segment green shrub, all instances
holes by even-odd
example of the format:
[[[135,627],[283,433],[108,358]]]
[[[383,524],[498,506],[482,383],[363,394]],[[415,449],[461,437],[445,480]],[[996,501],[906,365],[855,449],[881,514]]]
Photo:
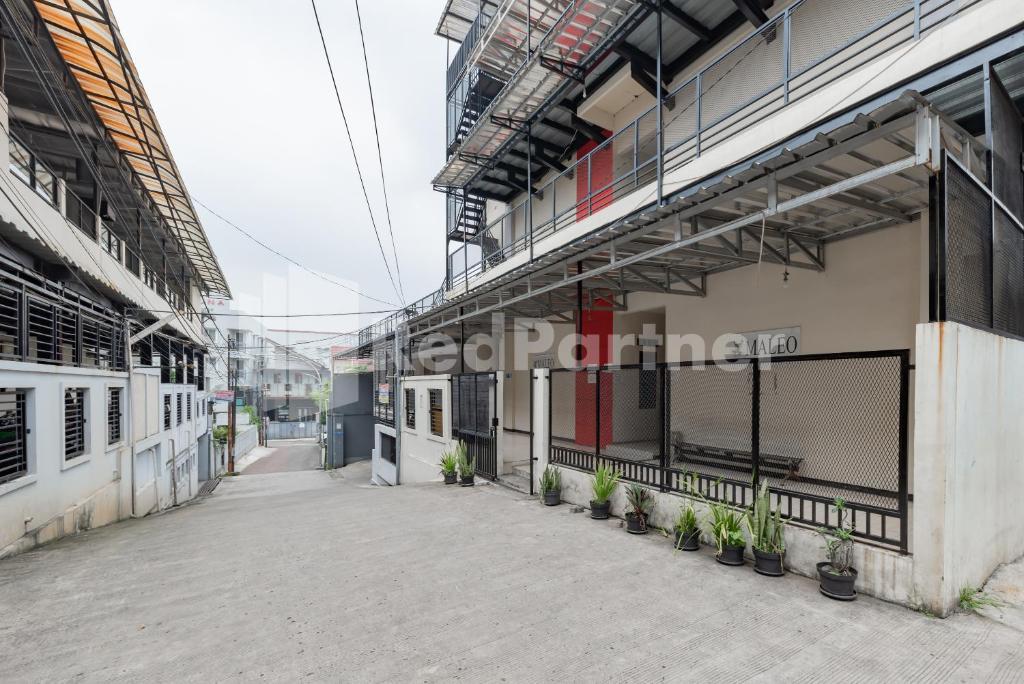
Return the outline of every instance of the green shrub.
[[[770,491],[766,482],[762,484],[753,506],[746,514],[746,522],[753,547],[764,553],[782,554],[785,550],[783,531],[786,523],[781,517],[781,513],[777,509],[773,512],[771,506]]]
[[[545,469],[542,474],[540,481],[540,488],[542,496],[550,492],[561,492],[561,474],[559,470],[553,466],[548,465]]]
[[[684,537],[692,535],[699,528],[697,515],[691,503],[681,507],[673,526],[674,530]]]
[[[644,486],[639,484],[631,484],[626,491],[628,509],[627,514],[631,514],[640,521],[641,529],[646,529],[648,517],[654,511],[655,501],[651,490]]]
[[[721,554],[726,546],[745,546],[746,540],[743,534],[740,514],[724,503],[718,502],[708,502],[709,508],[709,515],[708,520],[709,532],[715,543],[719,554]]]
[[[621,474],[618,470],[613,470],[610,466],[600,465],[594,471],[592,488],[594,497],[593,502],[600,504],[607,502],[616,489]]]
[[[445,475],[452,475],[456,473],[459,465],[458,457],[454,451],[447,451],[442,454],[440,461],[441,473]]]
[[[459,474],[463,477],[468,477],[474,474],[474,466],[472,457],[468,454],[468,448],[464,441],[460,441],[456,448],[456,453],[457,467]]]

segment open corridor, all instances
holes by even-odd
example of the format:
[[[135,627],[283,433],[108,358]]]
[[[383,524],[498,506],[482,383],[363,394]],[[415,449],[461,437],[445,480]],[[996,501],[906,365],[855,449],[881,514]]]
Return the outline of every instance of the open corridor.
[[[1024,634],[987,618],[962,614],[942,621],[866,597],[850,604],[822,598],[814,581],[792,575],[776,580],[716,564],[709,551],[673,555],[670,542],[659,535],[631,537],[614,520],[598,522],[568,507],[544,508],[534,500],[490,484],[469,489],[432,484],[382,488],[367,485],[368,469],[363,463],[336,472],[304,471],[226,478],[213,495],[168,513],[88,532],[0,563],[0,637],[4,681],[217,681],[222,680],[307,681],[748,681],[1017,681],[1024,670]]]

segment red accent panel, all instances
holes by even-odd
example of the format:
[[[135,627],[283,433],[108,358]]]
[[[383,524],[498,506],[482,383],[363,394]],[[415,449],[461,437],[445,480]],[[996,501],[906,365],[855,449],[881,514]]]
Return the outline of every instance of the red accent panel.
[[[582,351],[581,364],[585,366],[609,364],[610,360],[610,343],[614,323],[612,310],[582,310],[579,329],[581,337]],[[579,445],[594,446],[596,439],[596,417],[595,404],[597,397],[597,382],[591,382],[591,375],[587,371],[576,373],[576,440]],[[601,386],[601,446],[604,447],[612,441],[612,425],[613,387],[610,373],[599,373]]]
[[[586,162],[576,167],[577,193],[577,220],[581,220],[611,204],[613,200],[614,161],[613,142],[606,141],[600,149],[590,156],[589,169]],[[593,141],[589,141],[577,151],[577,160],[582,160],[599,146]],[[594,196],[588,200],[588,187]],[[603,131],[606,136],[611,136],[611,131]]]

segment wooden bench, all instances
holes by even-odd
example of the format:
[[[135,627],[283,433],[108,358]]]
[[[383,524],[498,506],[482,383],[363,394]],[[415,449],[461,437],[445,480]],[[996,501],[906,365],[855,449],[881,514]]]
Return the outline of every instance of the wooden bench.
[[[751,452],[742,450],[708,446],[686,442],[673,435],[672,446],[674,463],[699,465],[748,473],[752,472],[753,458]],[[789,480],[797,480],[800,465],[803,459],[798,457],[790,457],[761,453],[759,460],[759,471],[761,475]]]

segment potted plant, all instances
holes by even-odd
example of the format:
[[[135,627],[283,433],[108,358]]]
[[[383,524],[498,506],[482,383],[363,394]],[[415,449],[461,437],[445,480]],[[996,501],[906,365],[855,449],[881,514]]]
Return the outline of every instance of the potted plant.
[[[716,560],[724,565],[739,566],[744,564],[744,554],[746,543],[742,530],[741,515],[723,503],[719,502],[709,502],[709,531],[717,547]]]
[[[440,461],[441,473],[444,478],[444,483],[447,485],[456,484],[458,480],[458,459],[455,453],[451,451],[447,451],[442,454]]]
[[[692,504],[688,504],[680,507],[679,513],[673,526],[675,541],[676,550],[695,551],[699,550],[700,544],[700,531],[697,516]]]
[[[783,558],[785,548],[783,531],[785,524],[778,509],[774,513],[771,509],[770,491],[766,483],[763,483],[751,509],[745,515],[755,562],[754,571],[767,576],[780,576],[784,575]]]
[[[626,491],[628,509],[625,515],[627,526],[627,532],[634,534],[644,534],[648,533],[647,521],[654,508],[655,501],[651,490],[639,484],[631,484]]]
[[[464,442],[460,441],[457,448],[457,457],[458,469],[461,479],[461,486],[473,486],[474,482],[474,466],[472,457],[469,455],[467,446]]]
[[[617,486],[621,473],[605,465],[599,465],[595,470],[592,487],[594,498],[590,501],[592,519],[608,519],[610,512],[610,498]]]
[[[540,481],[540,487],[543,503],[547,506],[554,506],[559,505],[560,501],[561,483],[561,475],[559,470],[553,466],[549,465],[545,469],[542,474]]]
[[[821,593],[831,598],[839,600],[854,600],[857,596],[855,589],[857,571],[852,566],[853,542],[853,528],[849,521],[849,513],[842,498],[836,498],[834,504],[837,517],[837,525],[829,528],[820,528],[819,532],[825,540],[828,560],[817,564]]]

